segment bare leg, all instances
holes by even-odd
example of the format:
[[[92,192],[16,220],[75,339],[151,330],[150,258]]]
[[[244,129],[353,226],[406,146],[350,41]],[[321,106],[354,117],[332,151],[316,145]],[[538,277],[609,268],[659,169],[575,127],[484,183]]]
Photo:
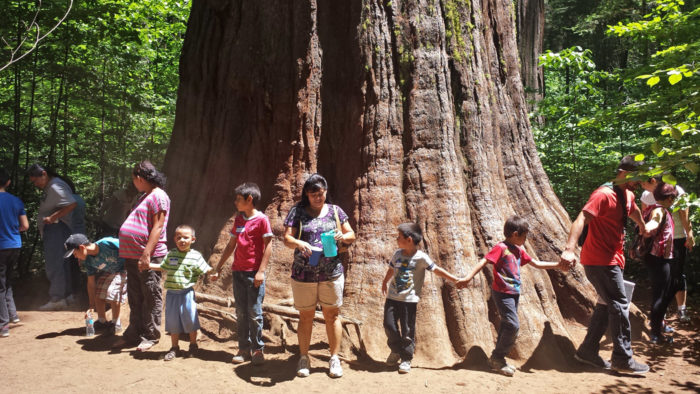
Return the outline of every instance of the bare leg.
[[[308,311],[300,311],[300,319],[298,325],[298,339],[300,351],[300,355],[307,355],[309,350],[310,344],[313,325],[313,319],[315,314],[315,310]]]
[[[104,299],[100,299],[99,297],[96,297],[95,302],[95,309],[97,313],[98,317],[98,319],[106,320],[106,314],[105,307],[106,303]]]
[[[335,307],[323,307],[322,309],[326,324],[326,328],[329,344],[329,348],[331,356],[336,355],[339,353],[342,337],[342,327],[339,317],[338,319],[339,312],[339,308]]]
[[[171,334],[171,343],[173,348],[178,348],[179,346],[179,334]]]
[[[681,307],[685,306],[686,302],[686,297],[687,293],[686,290],[681,290],[676,293],[675,296],[678,308],[681,309]]]
[[[195,330],[189,333],[190,343],[191,344],[195,344],[196,346],[197,340],[197,330]]]
[[[120,302],[116,301],[110,301],[111,308],[112,312],[112,320],[116,322],[117,321],[119,321],[120,313],[120,309],[121,305]]]

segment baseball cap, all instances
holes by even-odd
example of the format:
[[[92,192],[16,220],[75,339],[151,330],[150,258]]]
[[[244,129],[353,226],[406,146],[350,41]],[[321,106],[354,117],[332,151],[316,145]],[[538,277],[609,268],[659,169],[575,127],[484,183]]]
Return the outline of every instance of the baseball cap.
[[[77,233],[78,234],[73,234],[65,241],[64,246],[67,252],[64,254],[64,258],[69,258],[73,253],[75,249],[82,245],[86,245],[91,244],[87,237],[83,234]]]

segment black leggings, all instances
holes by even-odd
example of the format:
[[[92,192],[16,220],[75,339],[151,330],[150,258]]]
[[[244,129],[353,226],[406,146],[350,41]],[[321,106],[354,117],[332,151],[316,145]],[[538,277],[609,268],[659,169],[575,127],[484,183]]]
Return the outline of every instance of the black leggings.
[[[675,287],[671,275],[671,260],[660,258],[650,254],[645,255],[645,263],[647,267],[652,287],[652,298],[650,318],[651,324],[651,334],[657,336],[661,335],[663,319],[668,306],[675,294]]]

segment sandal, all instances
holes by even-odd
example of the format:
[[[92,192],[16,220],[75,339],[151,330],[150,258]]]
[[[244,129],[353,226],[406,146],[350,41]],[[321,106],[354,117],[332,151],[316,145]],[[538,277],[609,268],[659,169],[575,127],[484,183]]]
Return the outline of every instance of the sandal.
[[[180,351],[179,347],[173,347],[165,354],[164,359],[164,361],[170,361],[174,359],[179,355]]]

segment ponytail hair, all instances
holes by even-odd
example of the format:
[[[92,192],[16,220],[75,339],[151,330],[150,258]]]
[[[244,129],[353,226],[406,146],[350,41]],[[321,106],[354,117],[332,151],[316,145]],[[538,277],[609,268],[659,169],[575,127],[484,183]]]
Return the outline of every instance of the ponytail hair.
[[[152,163],[148,160],[144,160],[134,166],[132,173],[134,176],[138,176],[142,178],[152,185],[163,189],[166,183],[166,178],[164,174],[158,171]]]

